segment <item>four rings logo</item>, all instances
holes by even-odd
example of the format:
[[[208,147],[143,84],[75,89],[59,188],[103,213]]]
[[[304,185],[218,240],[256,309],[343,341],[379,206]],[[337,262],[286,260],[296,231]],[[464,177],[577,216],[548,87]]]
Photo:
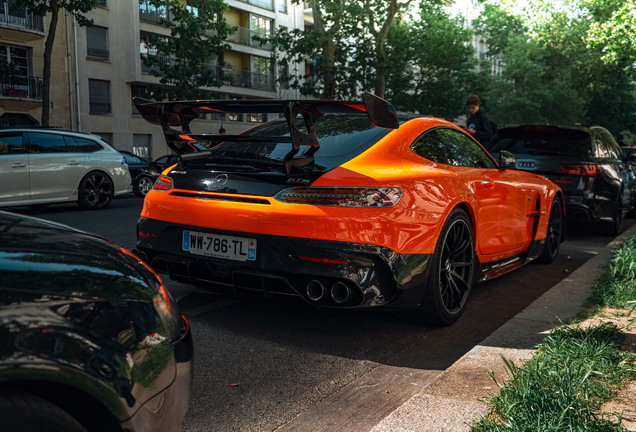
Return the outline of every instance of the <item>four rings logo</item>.
[[[517,165],[517,167],[522,168],[533,168],[535,167],[535,163],[533,162],[519,162],[518,160]]]
[[[217,176],[211,181],[206,181],[205,183],[206,189],[210,190],[213,189],[217,189],[223,186],[227,183],[228,179],[228,175],[226,174],[222,174]]]

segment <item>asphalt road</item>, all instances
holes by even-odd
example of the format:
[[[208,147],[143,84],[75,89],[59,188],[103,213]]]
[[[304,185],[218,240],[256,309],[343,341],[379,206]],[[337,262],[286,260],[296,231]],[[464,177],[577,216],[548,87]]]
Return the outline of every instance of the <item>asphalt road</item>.
[[[550,265],[530,264],[508,274],[477,286],[465,313],[457,323],[447,328],[435,328],[408,322],[393,314],[378,312],[319,310],[299,302],[232,299],[212,294],[190,286],[164,281],[189,319],[195,340],[195,369],[193,401],[184,423],[183,431],[367,431],[416,393],[464,354],[538,297],[589,259],[613,239],[590,234],[582,226],[571,226],[558,259]],[[41,211],[18,207],[9,210],[58,222],[102,235],[131,249],[135,246],[135,226],[143,201],[132,196],[114,200],[109,208],[101,211],[83,211],[74,204],[56,205]],[[623,222],[623,230],[632,225],[635,220],[629,219]]]

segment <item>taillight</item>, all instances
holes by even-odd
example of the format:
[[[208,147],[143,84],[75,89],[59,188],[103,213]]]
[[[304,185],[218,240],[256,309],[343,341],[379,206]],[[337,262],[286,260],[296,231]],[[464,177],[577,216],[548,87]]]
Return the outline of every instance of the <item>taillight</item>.
[[[161,175],[155,182],[153,188],[153,190],[162,191],[168,191],[172,189],[173,189],[173,180],[167,176]]]
[[[360,187],[356,188],[346,187],[311,187],[307,188],[292,188],[284,189],[273,197],[280,202],[291,203],[331,206],[358,207],[392,207],[398,203],[402,194],[402,190],[398,188],[390,188],[386,187],[374,188]]]
[[[562,173],[566,174],[582,176],[595,177],[600,177],[600,166],[596,164],[566,164],[558,166]]]
[[[304,261],[317,262],[321,263],[338,264],[348,264],[348,262],[346,261],[332,259],[315,257],[310,256],[298,255],[297,254],[297,258]]]

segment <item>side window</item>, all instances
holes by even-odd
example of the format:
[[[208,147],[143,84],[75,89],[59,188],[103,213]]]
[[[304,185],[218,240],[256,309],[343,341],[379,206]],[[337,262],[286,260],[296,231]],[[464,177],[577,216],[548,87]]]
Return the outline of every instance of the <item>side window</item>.
[[[67,153],[67,147],[63,135],[44,133],[28,133],[29,149],[31,153]]]
[[[440,164],[453,165],[452,161],[449,157],[447,146],[439,132],[441,130],[437,129],[419,136],[411,145],[411,150],[420,156],[427,159]]]
[[[26,153],[23,144],[22,134],[16,133],[12,134],[4,134],[0,135],[0,154],[19,154]]]
[[[600,158],[607,158],[611,157],[610,155],[610,151],[604,138],[601,133],[597,131],[593,131],[594,143],[593,145],[594,149],[594,156]]]
[[[608,146],[610,153],[610,157],[614,159],[622,159],[622,151],[611,135],[607,133],[603,133],[603,135]]]
[[[457,163],[455,165],[467,167],[486,168],[494,169],[496,166],[487,152],[473,140],[461,132],[451,129],[445,129],[445,131],[449,145],[453,158]]]
[[[77,143],[72,137],[65,136],[64,138],[69,152],[76,152],[74,153],[81,152],[81,151],[78,144]]]
[[[417,154],[425,158],[442,164],[475,168],[496,168],[495,164],[486,152],[477,144],[471,139],[460,132],[452,129],[435,129],[417,138],[411,146],[411,149]]]
[[[79,151],[86,153],[90,153],[99,151],[104,148],[96,142],[92,140],[76,137],[72,137],[77,143],[79,147]]]
[[[160,163],[158,164],[163,164],[168,162],[168,156],[163,156],[159,158],[154,162]]]

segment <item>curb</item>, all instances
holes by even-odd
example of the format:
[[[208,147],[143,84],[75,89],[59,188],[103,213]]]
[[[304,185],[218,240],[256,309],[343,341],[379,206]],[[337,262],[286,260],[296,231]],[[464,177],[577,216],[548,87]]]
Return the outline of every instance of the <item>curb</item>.
[[[471,428],[468,424],[491,412],[489,406],[480,400],[497,391],[497,386],[491,378],[490,373],[501,383],[507,376],[501,356],[517,363],[532,358],[534,347],[544,339],[554,327],[576,315],[592,292],[593,283],[601,271],[600,267],[608,263],[616,249],[620,247],[621,241],[636,234],[636,224],[627,230],[607,245],[596,255],[485,339],[443,372],[432,382],[375,426],[370,432],[469,432]]]

